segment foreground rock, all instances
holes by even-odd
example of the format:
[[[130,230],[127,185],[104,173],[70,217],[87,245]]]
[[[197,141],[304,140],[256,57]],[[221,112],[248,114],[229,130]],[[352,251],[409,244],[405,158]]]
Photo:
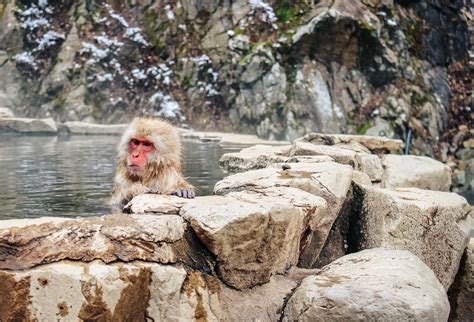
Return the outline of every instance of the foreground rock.
[[[198,202],[185,204],[180,213],[190,224],[200,239],[217,258],[219,274],[224,282],[238,289],[249,288],[259,284],[268,282],[271,276],[277,273],[283,273],[292,266],[296,266],[300,255],[300,250],[306,246],[305,232],[313,230],[321,221],[326,211],[326,203],[323,199],[296,189],[285,188],[267,190],[260,193],[236,192],[224,197],[202,197]]]
[[[76,122],[72,121],[70,122],[65,122],[64,125],[69,133],[74,134],[97,135],[118,135],[122,134],[125,130],[128,124],[120,124],[108,125],[96,124],[81,122]]]
[[[228,153],[223,155],[219,161],[220,166],[229,171],[236,172],[264,168],[275,163],[282,163],[287,162],[289,146],[276,147],[265,145],[256,145],[251,147],[243,149],[239,152],[235,153]]]
[[[59,263],[44,265],[30,270],[13,272],[0,271],[0,284],[2,288],[0,295],[0,321],[54,321],[58,320],[73,321],[144,321],[150,319],[157,321],[184,321],[204,319],[217,321],[214,311],[219,307],[218,295],[219,285],[217,279],[192,271],[188,272],[182,268],[142,262],[120,263],[106,265],[100,261],[85,263],[63,261]]]
[[[443,191],[449,191],[451,184],[451,172],[449,166],[428,157],[408,155],[384,155],[382,159],[382,164],[385,169],[382,180],[382,187],[390,188],[409,187],[414,187],[424,189]]]
[[[350,166],[331,162],[322,162],[320,163],[290,163],[286,165],[290,169],[284,170],[279,170],[275,168],[270,168],[250,171],[233,175],[226,178],[216,183],[214,192],[218,194],[224,194],[236,191],[257,191],[273,187],[291,187],[300,189],[325,199],[329,206],[325,215],[314,228],[309,237],[309,242],[302,252],[299,264],[302,267],[311,268],[316,261],[322,248],[325,243],[330,230],[335,220],[340,213],[344,202],[350,190],[353,170]]]
[[[469,243],[462,258],[459,270],[456,276],[454,283],[452,284],[448,294],[451,305],[450,321],[470,321],[474,316],[474,242],[474,238],[471,238]]]
[[[28,133],[49,134],[54,134],[58,132],[56,125],[53,119],[50,118],[42,119],[16,118],[0,118],[0,132]]]
[[[139,260],[162,263],[175,263],[181,258],[186,262],[191,255],[187,254],[189,245],[185,237],[185,226],[181,217],[174,215],[161,216],[147,215],[124,215],[116,214],[107,216],[65,221],[61,220],[57,221],[31,220],[15,221],[2,221],[0,228],[0,269],[23,269],[33,267],[40,264],[55,262],[65,259],[79,260],[85,262],[100,259],[106,263],[118,260],[126,261]]]
[[[353,227],[352,235],[357,241],[357,250],[378,247],[409,250],[425,262],[434,272],[446,289],[451,285],[457,272],[462,254],[468,242],[470,227],[470,206],[464,198],[454,193],[423,190],[415,188],[393,189],[384,189],[366,186],[356,185],[354,189],[354,197],[356,201],[354,207],[354,213],[359,216],[357,225]]]
[[[388,151],[397,151],[402,149],[404,145],[401,140],[388,139],[388,138],[372,136],[360,135],[334,134],[310,133],[299,140],[309,142],[314,144],[335,145],[344,145],[356,143],[361,145],[373,152]]]
[[[319,274],[305,278],[289,300],[284,312],[283,321],[331,321],[335,320],[348,321],[446,321],[450,310],[449,304],[445,291],[431,270],[419,259],[408,251],[376,249],[371,249],[343,257],[325,267]]]

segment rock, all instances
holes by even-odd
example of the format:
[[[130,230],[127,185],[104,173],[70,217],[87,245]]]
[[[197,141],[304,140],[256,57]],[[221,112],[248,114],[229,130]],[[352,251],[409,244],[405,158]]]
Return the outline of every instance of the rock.
[[[125,207],[123,211],[137,214],[144,213],[152,213],[172,215],[178,215],[181,208],[185,204],[193,200],[190,199],[175,196],[167,195],[142,194],[135,196]]]
[[[10,110],[12,109],[6,108],[0,108],[0,118],[14,118],[14,115],[12,111]]]
[[[381,182],[384,172],[380,158],[376,155],[370,154],[366,154],[358,153],[356,156],[357,166],[356,168],[360,171],[367,174],[372,182]]]
[[[288,301],[283,314],[283,321],[331,321],[335,320],[348,321],[446,321],[448,317],[450,308],[445,291],[431,270],[420,260],[408,251],[372,249],[345,256],[323,268],[319,274],[305,278]]]
[[[355,185],[354,196],[356,201],[353,207],[354,214],[358,219],[358,224],[353,227],[352,237],[356,239],[356,249],[362,249],[378,247],[409,250],[425,262],[434,272],[446,289],[448,289],[455,277],[463,251],[467,244],[471,224],[470,207],[464,198],[454,193],[439,192],[414,188],[386,189]]]
[[[393,138],[395,135],[395,133],[390,124],[390,123],[379,117],[376,117],[374,126],[371,127],[364,133],[369,136],[382,137]]]
[[[330,157],[339,163],[351,165],[353,167],[357,166],[356,152],[347,149],[343,149],[335,146],[319,145],[314,144],[307,142],[299,141],[295,141],[290,151],[290,156],[307,155],[326,155]]]
[[[200,239],[217,259],[219,275],[225,283],[240,290],[268,282],[272,274],[283,273],[289,268],[297,264],[301,250],[305,247],[308,240],[308,236],[325,218],[327,206],[323,199],[297,189],[280,187],[256,191],[234,192],[224,196],[212,196],[196,198],[192,202],[186,203],[180,211],[180,215],[189,223]]]
[[[330,206],[325,216],[314,230],[310,237],[310,241],[302,253],[299,264],[301,267],[310,268],[316,261],[325,242],[332,225],[337,217],[346,198],[350,188],[352,180],[352,167],[332,162],[322,162],[320,163],[290,163],[290,170],[280,170],[273,168],[254,170],[229,176],[216,183],[214,193],[219,194],[224,194],[235,191],[259,190],[271,187],[290,187],[297,188],[321,197],[325,199]]]
[[[241,291],[226,287],[221,287],[220,298],[222,316],[221,321],[279,321],[286,301],[292,293],[293,289],[300,283],[302,279],[313,274],[318,270],[309,270],[297,268],[291,268],[288,273],[283,276],[279,275],[272,276],[269,282],[265,284],[257,286],[251,289]]]
[[[408,155],[384,155],[382,158],[382,164],[385,170],[382,179],[382,187],[390,188],[407,187],[414,187],[424,189],[444,191],[449,191],[451,184],[451,172],[449,166],[428,157]]]
[[[181,217],[174,215],[157,216],[153,215],[133,215],[115,214],[106,216],[64,221],[53,220],[25,225],[18,221],[0,227],[0,269],[23,269],[33,267],[40,264],[55,262],[64,259],[71,259],[86,262],[98,259],[108,263],[119,259],[123,261],[142,260],[163,263],[174,263],[178,261],[178,253],[187,258],[186,251],[190,246],[185,243],[185,226]]]
[[[336,134],[310,133],[306,135],[300,140],[310,142],[314,144],[318,144],[335,145],[343,143],[350,144],[348,143],[356,142],[364,146],[371,151],[397,151],[402,149],[404,145],[401,140],[397,140],[374,136],[360,135]]]
[[[471,238],[469,243],[463,255],[459,269],[455,279],[449,290],[448,294],[451,305],[451,311],[449,319],[451,321],[470,321],[474,315],[474,308],[473,304],[474,298],[474,238]]]
[[[5,132],[28,133],[42,133],[55,134],[58,130],[56,125],[53,119],[49,118],[43,119],[15,118],[0,118],[0,132]]]
[[[287,162],[288,158],[288,151],[291,146],[282,146],[274,147],[266,145],[258,145],[243,149],[239,152],[235,153],[227,153],[223,155],[219,161],[219,165],[225,169],[234,172],[241,171],[264,168],[270,165],[270,164]]]
[[[182,132],[181,136],[184,138],[194,139],[198,139],[205,142],[212,141],[218,142],[223,145],[228,144],[254,145],[258,144],[267,145],[286,145],[290,143],[286,141],[281,141],[267,140],[261,139],[254,135],[236,134],[232,133],[214,132],[199,132],[189,131],[187,132]]]
[[[366,173],[358,171],[353,171],[353,179],[352,177],[353,182],[359,184],[363,185],[367,185],[371,186],[372,184],[372,182],[370,178]]]
[[[0,321],[22,320],[53,321],[59,320],[74,321],[144,321],[148,319],[159,321],[197,320],[205,316],[210,320],[218,320],[213,307],[218,306],[217,290],[207,284],[206,279],[201,273],[186,271],[182,268],[140,262],[105,264],[100,261],[94,261],[88,264],[65,261],[58,263],[44,265],[27,271],[0,271],[0,284],[4,290],[0,293]]]
[[[124,132],[127,127],[127,124],[118,124],[108,125],[96,124],[74,121],[66,122],[64,124],[69,132],[72,134],[82,134],[99,135],[103,134],[108,135],[120,135]]]

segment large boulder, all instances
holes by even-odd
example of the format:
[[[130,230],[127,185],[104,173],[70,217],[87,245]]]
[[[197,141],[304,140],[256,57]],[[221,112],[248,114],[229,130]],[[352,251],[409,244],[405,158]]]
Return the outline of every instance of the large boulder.
[[[264,168],[275,163],[282,163],[287,162],[289,146],[277,146],[277,147],[266,145],[256,145],[251,147],[242,149],[241,151],[234,153],[228,153],[223,155],[219,161],[220,166],[229,171],[236,172]]]
[[[345,256],[328,265],[315,275],[305,278],[288,301],[284,311],[283,321],[409,321],[446,321],[450,311],[449,303],[444,289],[431,270],[419,259],[408,251],[377,249],[372,249]]]
[[[470,321],[474,316],[474,238],[471,238],[462,258],[460,266],[454,282],[449,290],[448,294],[451,305],[450,321]]]
[[[180,214],[191,226],[201,241],[216,257],[219,275],[225,283],[239,289],[249,288],[267,282],[274,273],[284,273],[289,267],[297,265],[301,250],[306,246],[308,237],[324,219],[326,212],[326,202],[321,198],[297,189],[281,188],[263,189],[257,192],[234,192],[224,196],[211,196],[198,198],[183,205]]]
[[[285,166],[285,170],[279,170],[275,168],[271,168],[249,171],[229,176],[215,184],[215,194],[224,194],[235,191],[245,191],[252,190],[256,191],[272,187],[290,187],[297,188],[321,197],[325,199],[330,206],[327,211],[323,219],[314,228],[314,232],[309,235],[310,241],[302,253],[299,264],[302,267],[309,268],[313,266],[317,259],[321,250],[325,243],[330,230],[335,220],[339,214],[350,190],[353,172],[352,167],[332,162],[322,162],[318,163],[290,163]]]
[[[408,155],[384,155],[382,158],[382,164],[385,170],[382,179],[382,187],[389,188],[414,187],[424,189],[444,191],[449,191],[451,184],[451,172],[448,166],[440,162],[428,157]]]
[[[0,271],[0,284],[2,288],[0,295],[0,321],[9,321],[144,321],[149,319],[157,321],[177,321],[206,319],[216,321],[215,308],[219,306],[218,294],[219,282],[215,278],[181,268],[150,263],[137,262],[106,264],[100,261],[85,263],[62,261],[63,262],[45,265],[25,271]]]
[[[409,250],[425,262],[434,272],[446,289],[451,285],[457,272],[462,254],[468,242],[470,227],[470,206],[464,198],[454,193],[439,192],[414,188],[394,189],[385,189],[367,186],[355,185],[354,190],[355,203],[353,207],[354,215],[357,219],[357,224],[352,227],[352,238],[356,239],[356,250],[378,247]]]
[[[404,145],[402,141],[400,140],[389,139],[384,137],[361,135],[337,134],[310,133],[306,135],[300,140],[310,142],[314,144],[337,145],[355,143],[362,145],[369,150],[374,152],[383,151],[397,151],[402,149]]]
[[[100,217],[94,217],[75,220],[48,220],[40,219],[36,220],[26,219],[22,220],[2,221],[0,225],[0,269],[24,269],[47,263],[55,262],[65,259],[80,260],[84,262],[100,259],[104,262],[142,260],[161,263],[177,263],[179,255],[183,257],[182,261],[186,262],[188,257],[186,250],[191,246],[186,244],[185,231],[185,224],[182,218],[176,215],[165,215],[159,216],[143,214],[137,215],[116,214]]]
[[[58,132],[57,126],[53,119],[50,118],[42,119],[16,118],[0,118],[0,132],[30,133],[35,133],[54,134]]]

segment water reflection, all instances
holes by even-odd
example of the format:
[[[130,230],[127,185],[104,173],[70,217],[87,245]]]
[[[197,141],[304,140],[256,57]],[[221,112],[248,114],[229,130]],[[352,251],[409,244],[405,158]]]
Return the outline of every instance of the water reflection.
[[[114,136],[30,137],[21,137],[2,134],[0,138],[0,197],[0,219],[23,218],[30,218],[46,216],[88,216],[109,213],[108,201],[113,187],[113,176],[116,148],[119,138]],[[210,194],[215,183],[224,176],[217,163],[223,153],[238,150],[242,147],[230,146],[224,148],[212,142],[183,141],[185,177],[198,188],[198,195]]]

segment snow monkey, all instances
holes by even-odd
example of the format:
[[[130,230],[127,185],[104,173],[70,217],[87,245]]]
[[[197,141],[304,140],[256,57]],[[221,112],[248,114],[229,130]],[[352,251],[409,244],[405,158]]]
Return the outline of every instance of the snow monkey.
[[[195,194],[193,186],[186,182],[182,174],[181,157],[181,146],[178,132],[172,125],[165,121],[151,117],[138,117],[133,120],[125,131],[118,146],[118,162],[116,167],[115,182],[111,203],[122,207],[136,195],[144,193],[150,193],[171,194],[186,198],[194,198]]]

